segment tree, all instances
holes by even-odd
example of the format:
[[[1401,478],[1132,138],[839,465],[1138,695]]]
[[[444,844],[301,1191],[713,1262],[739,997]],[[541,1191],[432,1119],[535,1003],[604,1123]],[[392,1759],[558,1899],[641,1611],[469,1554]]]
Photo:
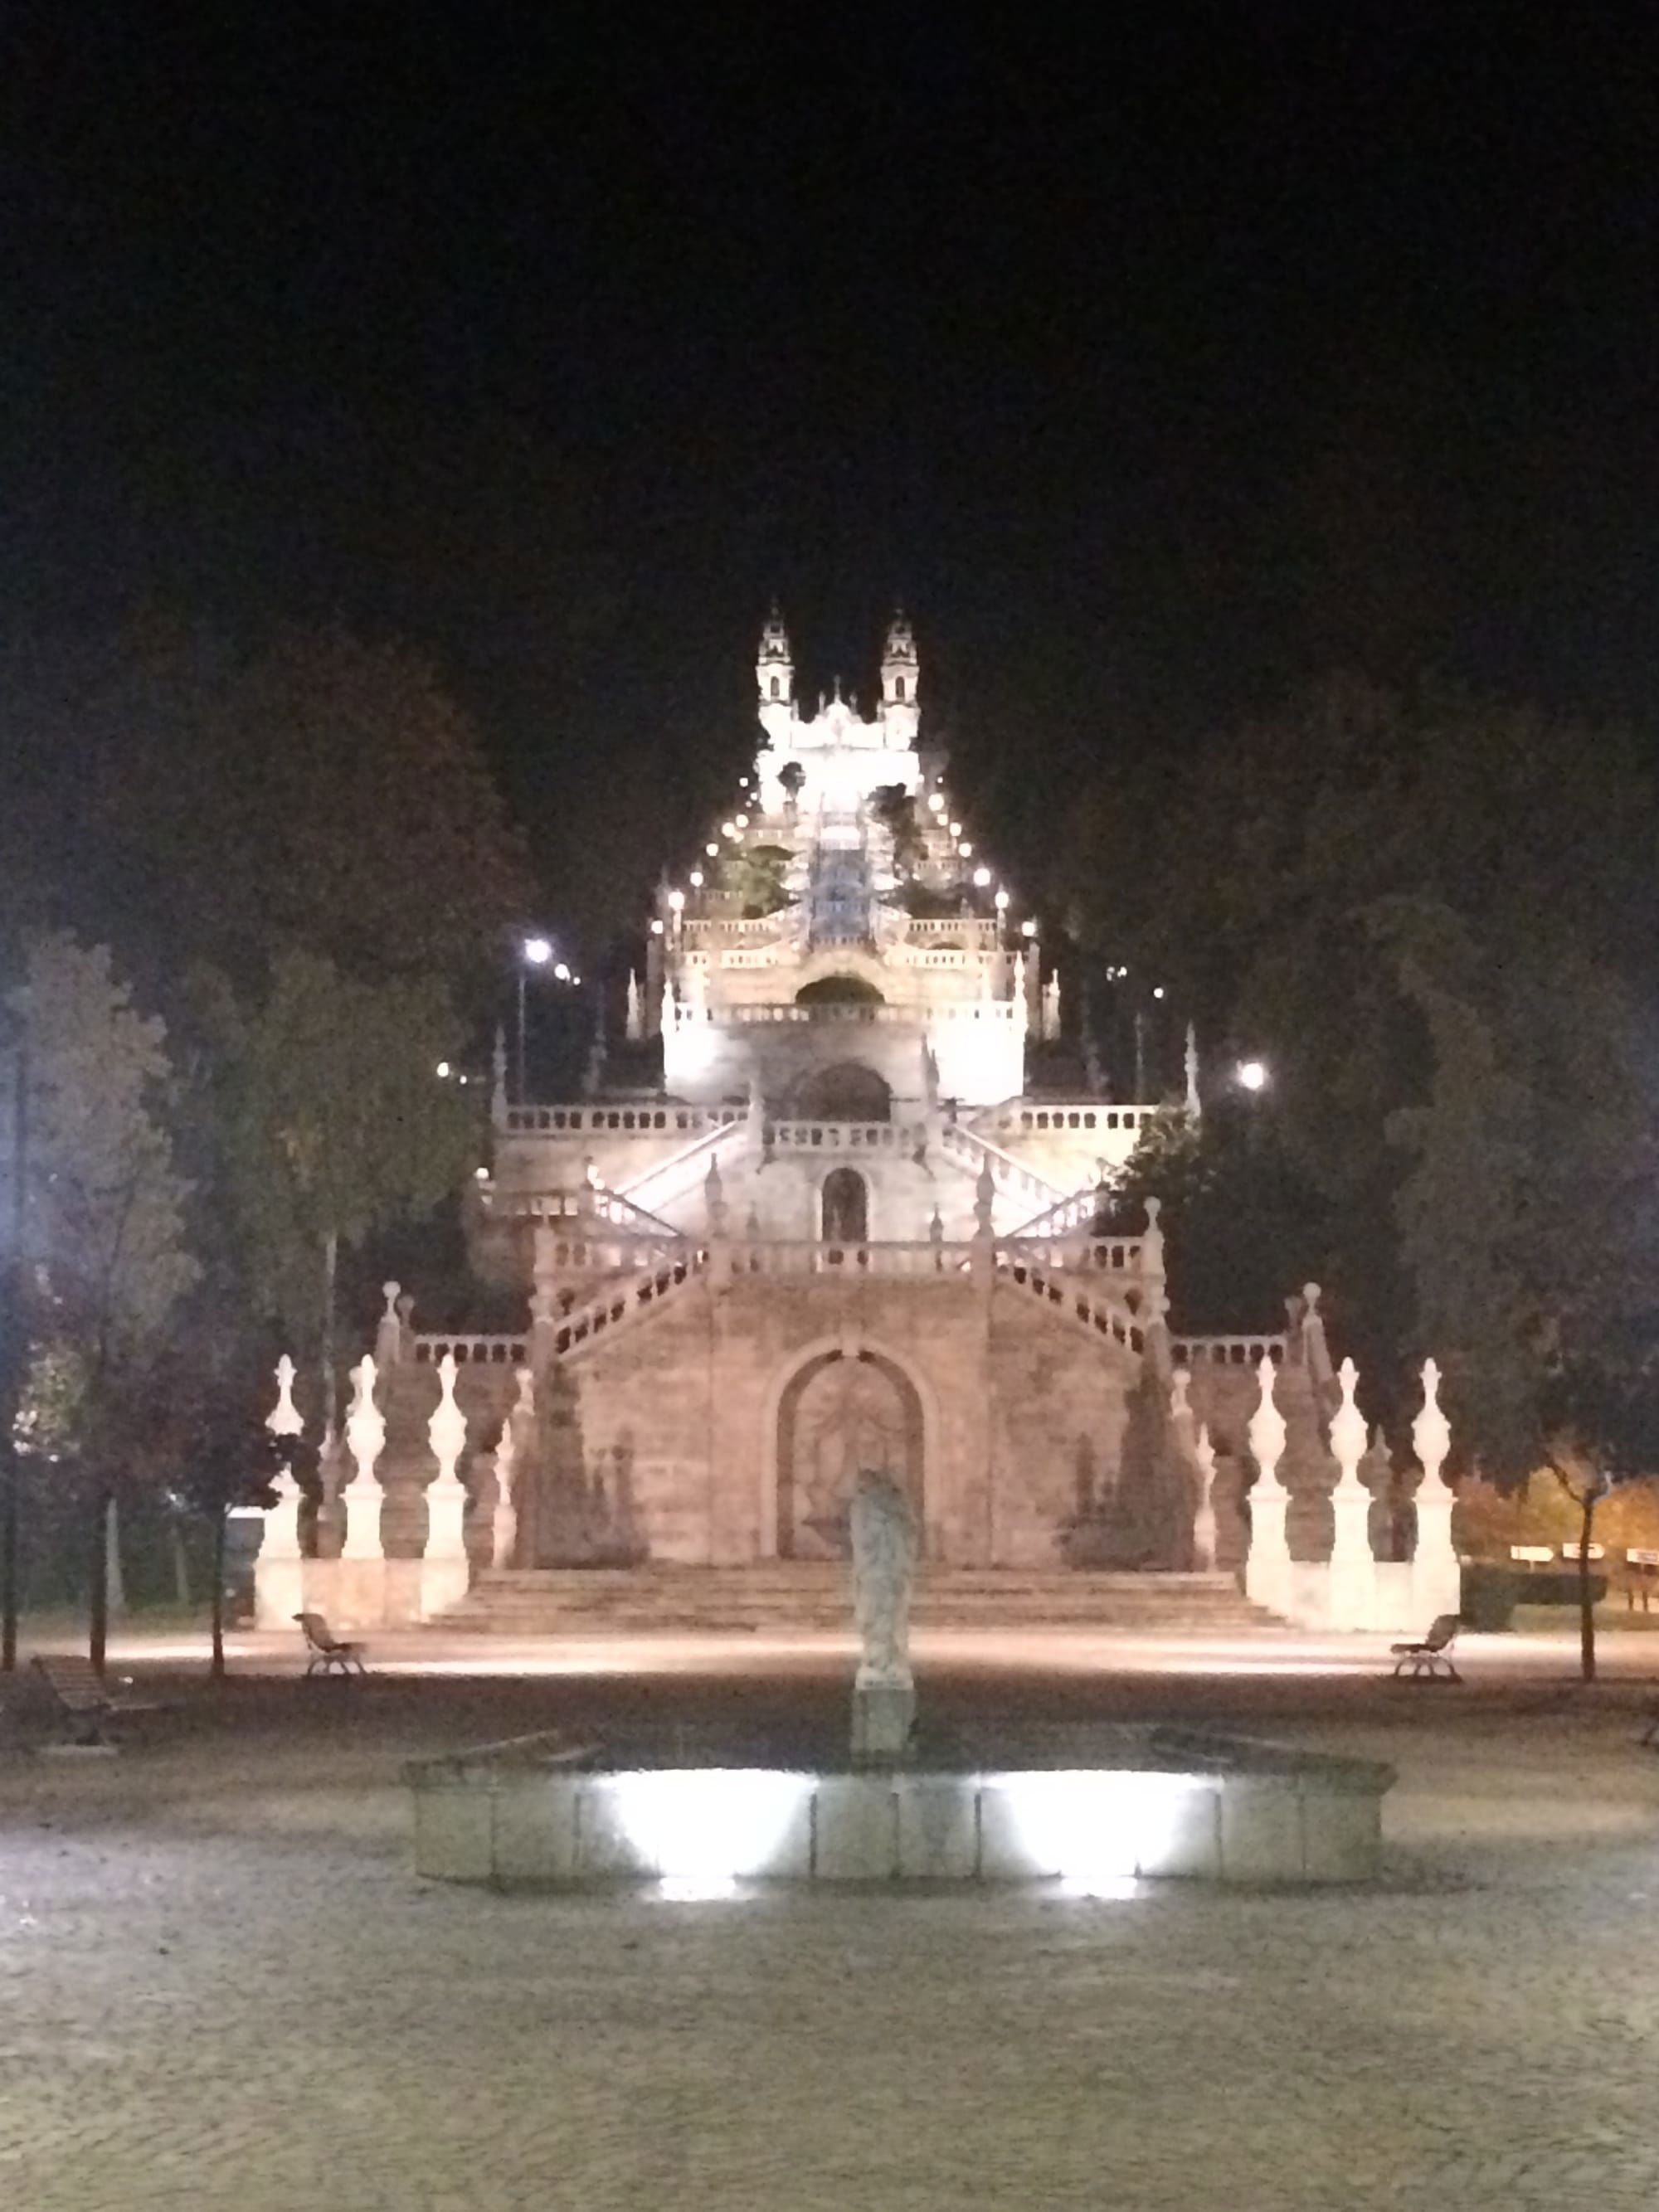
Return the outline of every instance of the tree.
[[[1179,1018],[1194,1018],[1212,1071],[1244,1048],[1269,1062],[1272,1141],[1329,1242],[1319,1279],[1337,1292],[1344,1337],[1379,1386],[1406,1354],[1432,1351],[1447,1368],[1458,1446],[1514,1470],[1521,1434],[1537,1439],[1534,1322],[1571,1299],[1615,1322],[1619,1309],[1578,1261],[1596,1245],[1586,1225],[1621,1206],[1653,1143],[1648,1087],[1633,1081],[1638,1000],[1656,862],[1653,779],[1628,733],[1582,729],[1520,707],[1338,679],[1213,744],[1182,775],[1143,777],[1140,805],[1086,792],[1066,817],[1063,870],[1099,957],[1159,981]]]
[[[1473,929],[1435,902],[1400,902],[1373,918],[1404,995],[1422,1012],[1431,1070],[1423,1102],[1392,1113],[1387,1133],[1409,1162],[1396,1198],[1403,1256],[1414,1284],[1418,1334],[1447,1367],[1449,1405],[1462,1417],[1486,1470],[1513,1483],[1547,1466],[1578,1515],[1581,1668],[1587,1680],[1596,1672],[1589,1552],[1597,1507],[1614,1486],[1659,1469],[1659,1304],[1652,1290],[1659,1259],[1658,1144],[1638,1056],[1636,1010],[1621,981],[1567,944],[1539,948],[1523,966],[1477,943]],[[1572,1080],[1593,1066],[1594,1085]]]
[[[198,1336],[193,1356],[174,1358],[150,1400],[152,1417],[140,1441],[155,1480],[208,1523],[212,1533],[210,1674],[215,1680],[224,1678],[225,1538],[228,1516],[234,1507],[269,1508],[276,1502],[274,1483],[284,1468],[309,1485],[314,1478],[315,1450],[301,1437],[277,1438],[265,1427],[261,1406],[264,1377],[235,1361],[216,1358],[213,1346]]]
[[[31,944],[23,985],[10,995],[27,1059],[25,1080],[13,1094],[26,1113],[27,1141],[22,1223],[35,1293],[27,1322],[28,1352],[12,1431],[21,1440],[47,1435],[62,1463],[77,1468],[91,1507],[90,1649],[94,1665],[102,1671],[107,1629],[106,1525],[125,1460],[124,1434],[175,1308],[198,1273],[185,1241],[187,1187],[176,1170],[167,1118],[173,1087],[162,1023],[137,1011],[105,946],[84,947],[65,934],[49,934]],[[19,1152],[15,1125],[0,1146],[0,1158],[15,1162]]]
[[[173,990],[192,960],[212,960],[243,990],[262,985],[271,957],[286,947],[305,948],[353,975],[432,974],[458,984],[498,966],[505,933],[536,904],[521,841],[508,826],[477,733],[418,655],[395,643],[368,643],[339,627],[289,631],[249,648],[173,622],[149,618],[100,651],[89,647],[37,674],[13,706],[17,743],[50,804],[40,810],[54,846],[60,908],[82,929],[116,939],[155,997]]]
[[[1148,1196],[1158,1197],[1180,1327],[1199,1332],[1281,1327],[1285,1298],[1311,1278],[1328,1286],[1344,1274],[1328,1210],[1285,1157],[1266,1099],[1243,1103],[1219,1101],[1194,1122],[1177,1109],[1158,1115],[1144,1130],[1133,1155],[1104,1200],[1115,1228],[1138,1230]]]
[[[354,981],[328,961],[297,950],[278,958],[264,999],[247,1012],[210,978],[203,1026],[217,1042],[206,1076],[221,1187],[233,1217],[240,1269],[250,1299],[313,1352],[322,1382],[326,1430],[332,1434],[337,1413],[335,1353],[337,1269],[342,1254],[358,1251],[374,1231],[428,1212],[456,1192],[477,1158],[479,1133],[471,1093],[438,1079],[434,1070],[454,1049],[454,1017],[441,984],[413,975],[375,984]]]
[[[877,818],[891,836],[895,866],[899,876],[908,878],[927,859],[927,846],[917,823],[915,795],[902,783],[878,787],[871,794],[871,805]]]
[[[791,857],[787,848],[767,843],[733,848],[720,862],[719,889],[735,900],[744,915],[757,917],[774,913],[787,903],[785,879]]]

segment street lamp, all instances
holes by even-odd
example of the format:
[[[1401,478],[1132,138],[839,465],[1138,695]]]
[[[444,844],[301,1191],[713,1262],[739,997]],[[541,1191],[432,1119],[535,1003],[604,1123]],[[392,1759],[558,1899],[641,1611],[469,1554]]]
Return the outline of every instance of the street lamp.
[[[1241,1061],[1236,1070],[1236,1078],[1242,1089],[1251,1093],[1259,1093],[1266,1088],[1269,1080],[1269,1070],[1261,1060],[1253,1058]]]
[[[518,1091],[520,1104],[527,1099],[526,1052],[526,979],[530,969],[545,967],[553,960],[554,948],[548,938],[536,933],[520,939],[517,977],[517,1036]]]

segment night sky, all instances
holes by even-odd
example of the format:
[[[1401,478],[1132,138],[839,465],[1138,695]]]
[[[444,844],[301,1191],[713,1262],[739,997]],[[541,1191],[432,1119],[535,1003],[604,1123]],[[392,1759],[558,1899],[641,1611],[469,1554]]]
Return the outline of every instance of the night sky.
[[[929,701],[956,743],[968,789],[1017,757],[1057,805],[1080,763],[1194,744],[1331,666],[1441,674],[1571,708],[1659,722],[1659,466],[1653,218],[1659,22],[1650,8],[1575,9],[1541,38],[1520,9],[1119,9],[1085,34],[1057,15],[987,42],[952,19],[757,16],[755,32],[617,27],[619,11],[476,6],[255,8],[55,3],[0,18],[0,638],[106,626],[161,604],[244,631],[331,614],[428,653],[476,717],[535,843],[552,915],[599,924],[687,840],[688,809],[717,795],[753,747],[750,659],[768,599],[784,600],[809,694],[836,674],[867,688],[884,615],[899,597],[917,617]]]

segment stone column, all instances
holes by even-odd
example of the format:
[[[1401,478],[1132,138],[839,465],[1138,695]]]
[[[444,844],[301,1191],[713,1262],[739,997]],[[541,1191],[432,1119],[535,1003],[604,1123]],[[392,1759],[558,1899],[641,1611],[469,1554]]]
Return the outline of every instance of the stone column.
[[[456,1471],[468,1440],[466,1420],[454,1397],[457,1369],[453,1352],[447,1352],[439,1365],[441,1399],[428,1422],[428,1437],[439,1468],[427,1492],[428,1534],[421,1565],[418,1610],[421,1619],[428,1620],[454,1606],[465,1595],[470,1576],[463,1528],[468,1492]]]
[[[350,1373],[355,1392],[345,1425],[345,1441],[356,1470],[339,1500],[346,1516],[346,1530],[339,1559],[336,1602],[340,1617],[331,1626],[363,1628],[382,1625],[386,1608],[386,1562],[381,1544],[380,1522],[383,1492],[373,1470],[384,1447],[386,1424],[374,1399],[375,1365],[370,1354]]]
[[[255,1626],[260,1629],[292,1630],[293,1619],[303,1606],[303,1567],[297,1522],[303,1493],[286,1465],[275,1478],[276,1504],[265,1510],[260,1548],[255,1562]],[[264,1425],[277,1440],[299,1437],[304,1423],[291,1397],[296,1371],[292,1359],[284,1353],[276,1366],[278,1401]]]
[[[1450,1449],[1450,1428],[1438,1401],[1440,1370],[1431,1358],[1423,1365],[1424,1404],[1413,1424],[1413,1446],[1424,1473],[1415,1496],[1417,1533],[1412,1567],[1413,1602],[1422,1630],[1439,1613],[1459,1612],[1462,1601],[1462,1571],[1452,1535],[1453,1493],[1442,1479],[1441,1469]]]
[[[1366,1425],[1356,1402],[1357,1371],[1352,1358],[1344,1358],[1337,1377],[1342,1398],[1330,1425],[1330,1447],[1339,1466],[1339,1479],[1332,1497],[1334,1534],[1328,1570],[1328,1623],[1333,1629],[1355,1631],[1374,1627],[1376,1615],[1376,1579],[1369,1531],[1370,1495],[1359,1479],[1358,1468],[1369,1445]]]
[[[1260,1400],[1248,1427],[1249,1446],[1259,1472],[1249,1494],[1250,1539],[1245,1573],[1245,1591],[1251,1601],[1281,1617],[1288,1617],[1291,1576],[1285,1525],[1289,1496],[1276,1472],[1286,1442],[1286,1425],[1274,1399],[1275,1371],[1271,1358],[1264,1352],[1256,1367]]]

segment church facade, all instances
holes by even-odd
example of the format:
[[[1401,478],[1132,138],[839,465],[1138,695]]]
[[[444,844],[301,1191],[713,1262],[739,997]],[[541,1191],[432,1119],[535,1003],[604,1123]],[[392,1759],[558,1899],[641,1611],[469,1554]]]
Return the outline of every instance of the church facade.
[[[934,1566],[961,1569],[1182,1568],[1221,1565],[1233,1539],[1197,1522],[1211,1468],[1201,1419],[1224,1454],[1256,1398],[1253,1363],[1282,1340],[1176,1340],[1156,1214],[1134,1235],[1105,1233],[1107,1187],[1157,1108],[1051,1094],[1027,1079],[1060,1029],[1060,992],[1039,933],[964,820],[927,731],[915,635],[901,617],[887,630],[873,711],[839,696],[802,711],[786,628],[775,615],[763,630],[756,669],[759,736],[752,765],[680,879],[663,882],[614,1045],[581,1100],[552,1103],[512,1097],[498,1050],[490,1163],[477,1190],[471,1235],[477,1268],[525,1297],[528,1326],[514,1338],[387,1334],[412,1436],[423,1370],[454,1352],[472,1431],[474,1565],[531,1568],[826,1561],[845,1553],[848,1498],[860,1468],[885,1469],[906,1488]]]

